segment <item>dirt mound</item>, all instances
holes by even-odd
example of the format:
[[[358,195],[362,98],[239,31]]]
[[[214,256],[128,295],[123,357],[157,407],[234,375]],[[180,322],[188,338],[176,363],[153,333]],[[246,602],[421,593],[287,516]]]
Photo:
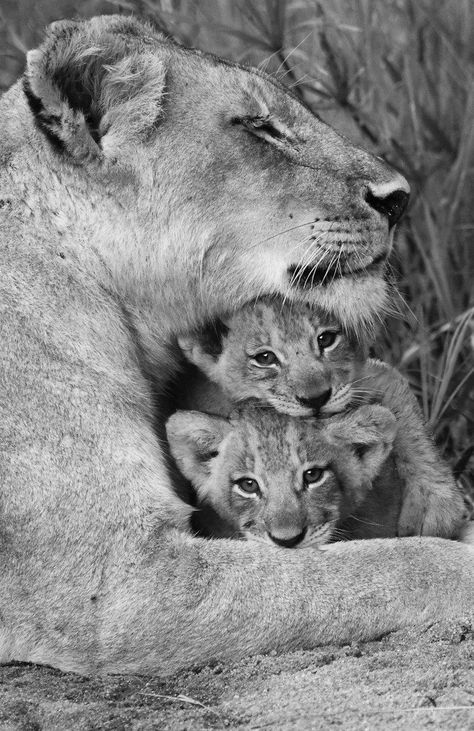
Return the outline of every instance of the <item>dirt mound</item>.
[[[4,731],[45,729],[49,731],[107,729],[166,729],[177,731],[219,728],[282,729],[326,729],[330,728],[382,730],[439,728],[445,731],[474,729],[474,615],[470,620],[430,627],[422,633],[397,632],[375,642],[291,653],[281,656],[256,656],[232,666],[219,665],[193,669],[167,679],[124,676],[87,678],[47,668],[25,665],[11,665],[0,668],[0,728]]]

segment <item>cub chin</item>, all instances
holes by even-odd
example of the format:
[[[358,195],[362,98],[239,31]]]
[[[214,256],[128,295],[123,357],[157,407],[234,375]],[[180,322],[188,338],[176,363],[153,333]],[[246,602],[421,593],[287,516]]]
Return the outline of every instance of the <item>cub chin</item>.
[[[386,409],[377,405],[365,405],[346,414],[325,419],[296,418],[248,403],[227,418],[191,411],[178,411],[168,419],[166,428],[171,451],[181,471],[194,485],[202,515],[197,514],[196,526],[208,535],[240,537],[262,541],[285,548],[315,547],[344,536],[354,538],[396,536],[401,499],[401,481],[374,483],[376,477],[386,470],[393,476],[390,465],[384,467],[391,450],[396,431],[395,417]],[[220,523],[209,521],[208,508],[219,517]]]
[[[448,467],[444,464],[426,431],[418,404],[406,380],[397,370],[381,362],[367,359],[367,347],[323,310],[272,299],[251,303],[227,318],[202,331],[181,337],[177,340],[192,366],[179,386],[178,408],[196,410],[227,417],[235,407],[249,399],[256,399],[281,413],[296,417],[325,416],[342,412],[350,406],[377,403],[389,409],[396,418],[397,428],[393,446],[392,466],[404,487],[397,535],[431,535],[443,537],[457,537],[464,524],[466,510],[462,496]]]

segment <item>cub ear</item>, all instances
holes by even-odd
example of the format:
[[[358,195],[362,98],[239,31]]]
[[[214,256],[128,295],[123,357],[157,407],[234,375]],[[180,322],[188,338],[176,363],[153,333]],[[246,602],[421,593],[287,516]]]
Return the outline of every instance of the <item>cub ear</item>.
[[[359,408],[331,421],[330,429],[332,438],[336,441],[343,441],[351,446],[360,462],[362,470],[366,479],[373,480],[377,475],[392,449],[397,430],[396,418],[391,411],[379,405],[364,405]]]
[[[201,331],[186,334],[178,337],[178,343],[186,358],[203,372],[212,381],[218,381],[218,372],[217,363],[222,352],[223,346],[223,340],[229,332],[227,325],[221,320],[216,320]]]
[[[225,438],[230,433],[232,428],[228,420],[221,417],[208,415],[197,411],[177,411],[168,420],[166,424],[167,436],[171,452],[179,468],[183,474],[196,488],[201,497],[205,496],[207,482],[211,472],[211,460],[216,457]]]
[[[178,343],[187,360],[194,365],[208,377],[214,383],[217,379],[217,357],[206,351],[198,334],[191,334],[178,337]]]
[[[50,26],[45,40],[41,47],[28,53],[23,88],[36,123],[58,151],[66,151],[76,162],[80,163],[118,156],[122,144],[132,143],[145,134],[154,125],[161,110],[165,81],[164,61],[159,56],[159,36],[148,27],[132,19],[118,16],[104,16],[87,21],[58,21]]]

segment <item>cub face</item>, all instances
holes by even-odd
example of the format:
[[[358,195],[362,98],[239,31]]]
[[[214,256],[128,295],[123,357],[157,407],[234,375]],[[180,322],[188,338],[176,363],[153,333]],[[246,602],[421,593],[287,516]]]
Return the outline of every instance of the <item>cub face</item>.
[[[181,471],[195,486],[200,504],[208,504],[237,532],[248,539],[262,540],[286,548],[316,546],[327,542],[335,532],[338,522],[349,516],[365,499],[375,477],[390,452],[396,429],[394,416],[386,409],[377,405],[363,406],[355,411],[323,420],[294,418],[263,408],[248,405],[227,419],[191,411],[177,411],[167,422],[167,433],[171,451]]]
[[[343,410],[350,398],[350,384],[360,376],[366,359],[366,349],[353,334],[344,330],[335,317],[303,304],[283,305],[276,301],[259,301],[246,306],[215,327],[179,338],[179,343],[188,360],[198,367],[212,382],[217,384],[232,403],[255,399],[270,405],[277,411],[294,416],[306,416],[335,413]]]

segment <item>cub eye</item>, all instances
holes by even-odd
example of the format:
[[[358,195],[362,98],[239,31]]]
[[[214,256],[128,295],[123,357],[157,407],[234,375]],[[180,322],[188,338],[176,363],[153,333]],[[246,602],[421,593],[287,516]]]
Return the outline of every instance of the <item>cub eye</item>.
[[[254,479],[250,478],[242,478],[235,481],[234,485],[237,491],[238,492],[245,497],[255,497],[260,494],[260,490],[258,482]]]
[[[318,335],[317,340],[318,345],[321,350],[328,350],[334,348],[338,343],[340,339],[340,334],[336,331],[328,331],[323,332]]]
[[[316,485],[322,481],[327,471],[327,468],[321,468],[315,467],[304,471],[303,476],[303,481],[305,485]]]
[[[274,365],[278,365],[279,361],[275,353],[271,350],[267,350],[259,353],[252,357],[252,362],[260,367],[268,367]]]

